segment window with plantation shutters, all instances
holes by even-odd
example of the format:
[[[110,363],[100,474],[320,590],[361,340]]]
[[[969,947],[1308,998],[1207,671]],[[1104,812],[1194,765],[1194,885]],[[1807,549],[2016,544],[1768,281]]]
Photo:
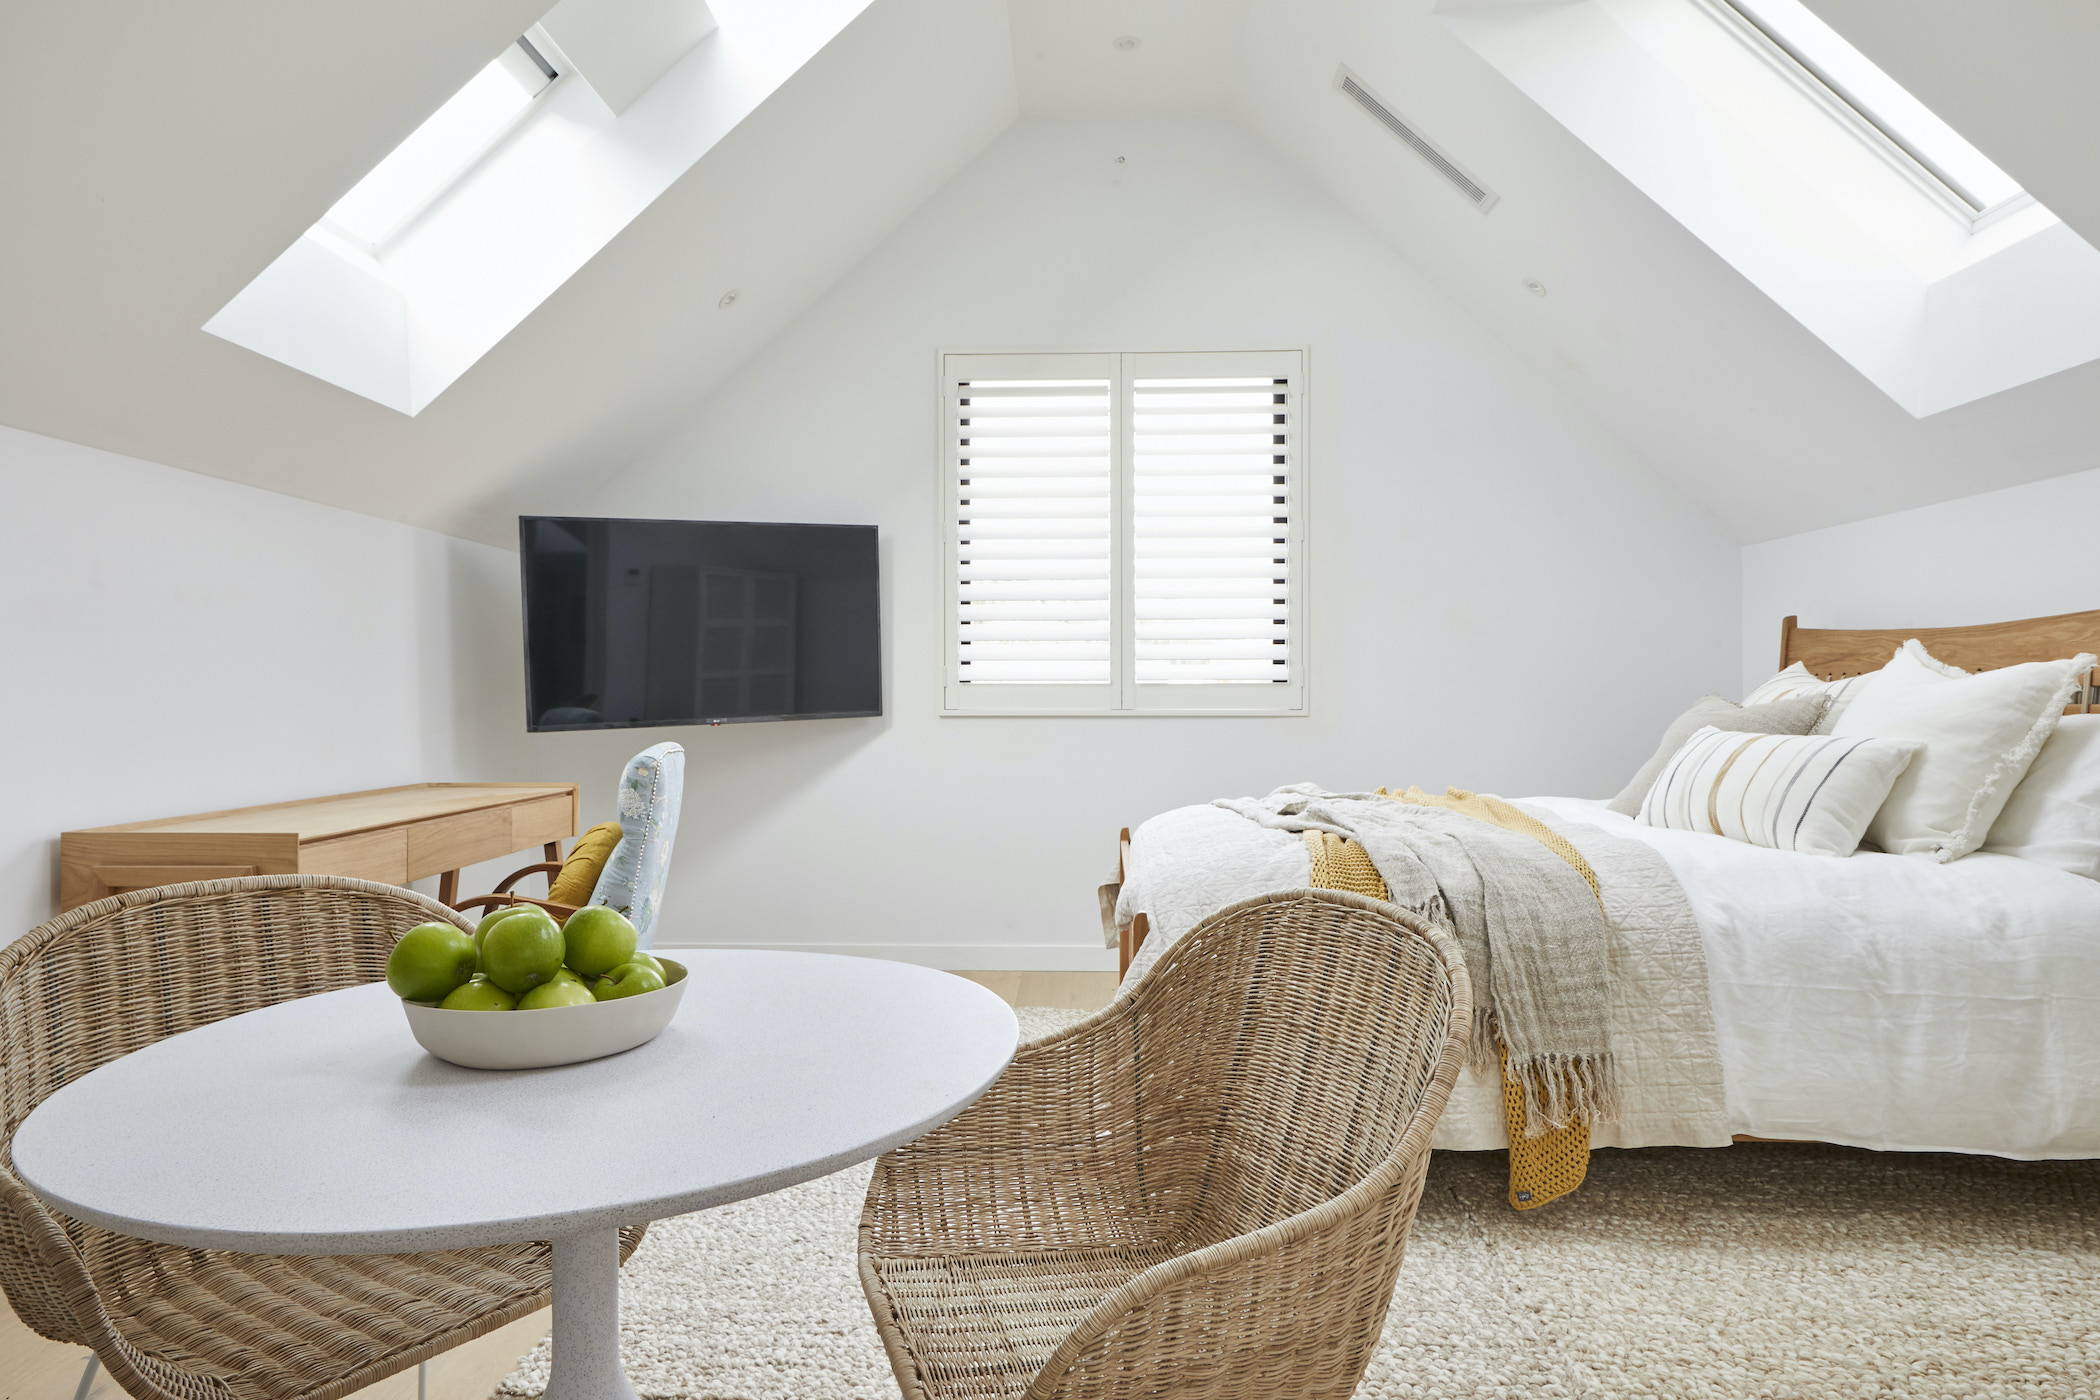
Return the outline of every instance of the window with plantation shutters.
[[[942,711],[953,714],[1300,714],[1304,712],[1303,586],[1304,566],[1303,353],[1267,352],[956,354],[942,356],[946,678]]]

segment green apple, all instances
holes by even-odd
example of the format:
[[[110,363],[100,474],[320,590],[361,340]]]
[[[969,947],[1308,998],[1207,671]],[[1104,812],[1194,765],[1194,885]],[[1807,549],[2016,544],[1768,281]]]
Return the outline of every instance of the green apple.
[[[451,924],[435,922],[419,925],[404,933],[388,956],[386,974],[388,985],[401,999],[437,1003],[469,979],[475,971],[475,948],[471,935]]]
[[[534,907],[531,915],[521,914],[499,921],[487,931],[480,950],[479,970],[498,986],[514,995],[521,995],[554,978],[562,965],[564,944],[561,932],[549,914]]]
[[[461,1011],[507,1011],[517,1008],[517,999],[485,978],[478,975],[448,994],[440,1004],[442,1009]]]
[[[497,907],[481,918],[476,925],[473,936],[478,949],[489,929],[497,922],[513,915],[537,908],[528,904],[512,904]]]
[[[582,986],[588,987],[588,983],[573,970],[565,965],[557,971],[552,981],[571,983]]]
[[[624,998],[662,989],[666,984],[662,971],[638,961],[630,961],[620,965],[594,983],[592,989],[595,999],[601,1001]]]
[[[669,971],[662,962],[646,952],[638,951],[629,960],[654,970],[659,976],[663,977],[667,985],[671,979]]]
[[[617,910],[606,906],[588,906],[578,910],[569,917],[562,930],[566,945],[566,960],[569,966],[587,979],[602,976],[633,958],[638,944],[638,934],[633,924]]]
[[[593,992],[579,980],[565,980],[557,978],[540,985],[525,993],[517,1002],[517,1010],[535,1010],[594,1004]]]

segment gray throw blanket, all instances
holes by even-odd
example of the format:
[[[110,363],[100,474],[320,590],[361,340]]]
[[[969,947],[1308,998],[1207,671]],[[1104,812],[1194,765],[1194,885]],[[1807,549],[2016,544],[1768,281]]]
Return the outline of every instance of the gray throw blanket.
[[[1610,932],[1597,895],[1584,875],[1534,837],[1443,808],[1414,805],[1373,793],[1336,793],[1299,783],[1258,798],[1220,799],[1216,804],[1265,826],[1291,831],[1328,831],[1361,845],[1387,886],[1392,902],[1455,934],[1475,988],[1474,1055],[1481,1067],[1493,1066],[1497,1045],[1506,1053],[1506,1074],[1526,1089],[1527,1136],[1578,1120],[1611,1121],[1619,1112],[1619,1096],[1608,1028],[1607,991],[1611,954]]]

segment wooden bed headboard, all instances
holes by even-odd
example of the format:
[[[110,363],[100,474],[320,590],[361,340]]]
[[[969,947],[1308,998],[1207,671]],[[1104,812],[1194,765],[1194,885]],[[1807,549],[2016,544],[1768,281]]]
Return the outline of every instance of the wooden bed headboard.
[[[1798,661],[1823,680],[1832,680],[1873,671],[1883,666],[1906,639],[1918,638],[1937,659],[1975,671],[2035,661],[2059,659],[2089,651],[2100,655],[2100,609],[1973,626],[1899,629],[1814,629],[1800,627],[1795,615],[1782,619],[1780,670]],[[2100,710],[2100,695],[2095,694],[2095,673],[2089,671],[2083,692],[2070,708],[2071,713]]]

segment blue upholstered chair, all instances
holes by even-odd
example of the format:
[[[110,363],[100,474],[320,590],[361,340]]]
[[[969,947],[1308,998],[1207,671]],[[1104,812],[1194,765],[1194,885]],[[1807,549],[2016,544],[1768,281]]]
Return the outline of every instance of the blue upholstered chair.
[[[643,947],[651,946],[680,815],[685,755],[681,744],[666,742],[642,751],[629,760],[621,779],[616,807],[621,837],[611,851],[586,903],[617,908],[635,924]],[[548,861],[523,868],[504,878],[495,893],[457,902],[454,907],[464,912],[513,903],[535,903],[562,917],[573,911],[569,906],[516,893],[512,887],[528,875],[545,874],[551,891],[563,865]]]
[[[623,831],[588,902],[594,905],[608,905],[625,913],[638,929],[642,946],[651,946],[681,811],[685,756],[682,745],[667,741],[640,752],[629,761],[619,782],[617,817]]]

